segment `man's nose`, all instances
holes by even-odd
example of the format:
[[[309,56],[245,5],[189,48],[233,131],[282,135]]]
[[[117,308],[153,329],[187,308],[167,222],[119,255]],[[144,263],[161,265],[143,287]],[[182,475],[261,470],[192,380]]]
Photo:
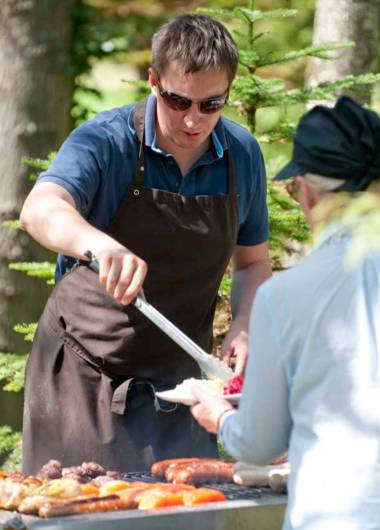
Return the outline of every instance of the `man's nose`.
[[[200,113],[198,104],[194,103],[192,103],[192,104],[186,112],[184,117],[185,123],[188,127],[192,126],[195,124],[199,123],[201,117],[201,113]]]

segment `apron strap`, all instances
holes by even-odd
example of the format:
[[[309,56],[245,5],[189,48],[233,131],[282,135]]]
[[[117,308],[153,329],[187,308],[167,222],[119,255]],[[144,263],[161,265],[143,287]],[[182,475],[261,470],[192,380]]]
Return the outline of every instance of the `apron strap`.
[[[228,174],[228,193],[231,194],[236,194],[236,182],[234,168],[232,157],[231,149],[230,146],[227,150],[227,154]]]
[[[144,98],[144,99],[138,102],[134,108],[133,117],[134,126],[139,143],[139,158],[137,164],[137,168],[136,172],[135,183],[139,185],[144,185],[145,172],[144,151],[144,140],[145,118],[146,107],[148,98]]]

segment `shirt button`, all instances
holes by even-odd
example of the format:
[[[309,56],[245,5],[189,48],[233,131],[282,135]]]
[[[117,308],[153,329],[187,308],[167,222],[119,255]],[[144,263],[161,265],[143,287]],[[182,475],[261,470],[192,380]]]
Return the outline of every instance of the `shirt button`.
[[[134,189],[133,193],[135,196],[139,196],[140,194],[140,190],[136,189]]]

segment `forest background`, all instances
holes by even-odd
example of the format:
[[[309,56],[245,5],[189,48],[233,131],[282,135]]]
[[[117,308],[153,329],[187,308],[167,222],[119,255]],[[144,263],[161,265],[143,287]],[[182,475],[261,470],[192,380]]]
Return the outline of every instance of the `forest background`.
[[[25,232],[18,230],[14,221],[38,171],[47,165],[46,159],[58,148],[71,129],[98,112],[135,101],[146,92],[147,67],[150,63],[150,39],[157,27],[176,14],[204,9],[218,17],[232,31],[239,45],[242,65],[225,115],[239,122],[256,134],[263,150],[269,178],[288,159],[296,121],[309,105],[347,91],[357,99],[380,111],[379,58],[380,0],[263,0],[235,2],[228,0],[193,1],[164,0],[160,2],[116,0],[2,0],[0,7],[0,170],[0,333],[0,379],[5,391],[0,391],[0,456],[8,457],[8,467],[19,465],[23,372],[30,341],[40,314],[50,292],[55,256],[32,241]],[[271,218],[271,254],[274,270],[290,264],[299,256],[299,243],[308,240],[307,226],[296,204],[269,181],[268,200]],[[230,317],[228,302],[230,279],[227,273],[221,286],[215,327],[216,351],[227,329]]]

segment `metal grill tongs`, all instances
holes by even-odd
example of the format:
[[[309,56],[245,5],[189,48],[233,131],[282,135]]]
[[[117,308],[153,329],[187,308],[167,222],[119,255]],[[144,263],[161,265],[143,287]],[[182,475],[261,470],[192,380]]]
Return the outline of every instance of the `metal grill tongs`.
[[[176,343],[197,362],[203,372],[211,379],[221,379],[225,381],[230,379],[234,375],[232,370],[223,362],[216,357],[207,353],[163,315],[143,298],[139,296],[131,303],[140,311],[153,323],[157,326]],[[99,263],[97,259],[91,251],[87,251],[83,254],[89,259],[89,267],[95,272],[99,273]]]

